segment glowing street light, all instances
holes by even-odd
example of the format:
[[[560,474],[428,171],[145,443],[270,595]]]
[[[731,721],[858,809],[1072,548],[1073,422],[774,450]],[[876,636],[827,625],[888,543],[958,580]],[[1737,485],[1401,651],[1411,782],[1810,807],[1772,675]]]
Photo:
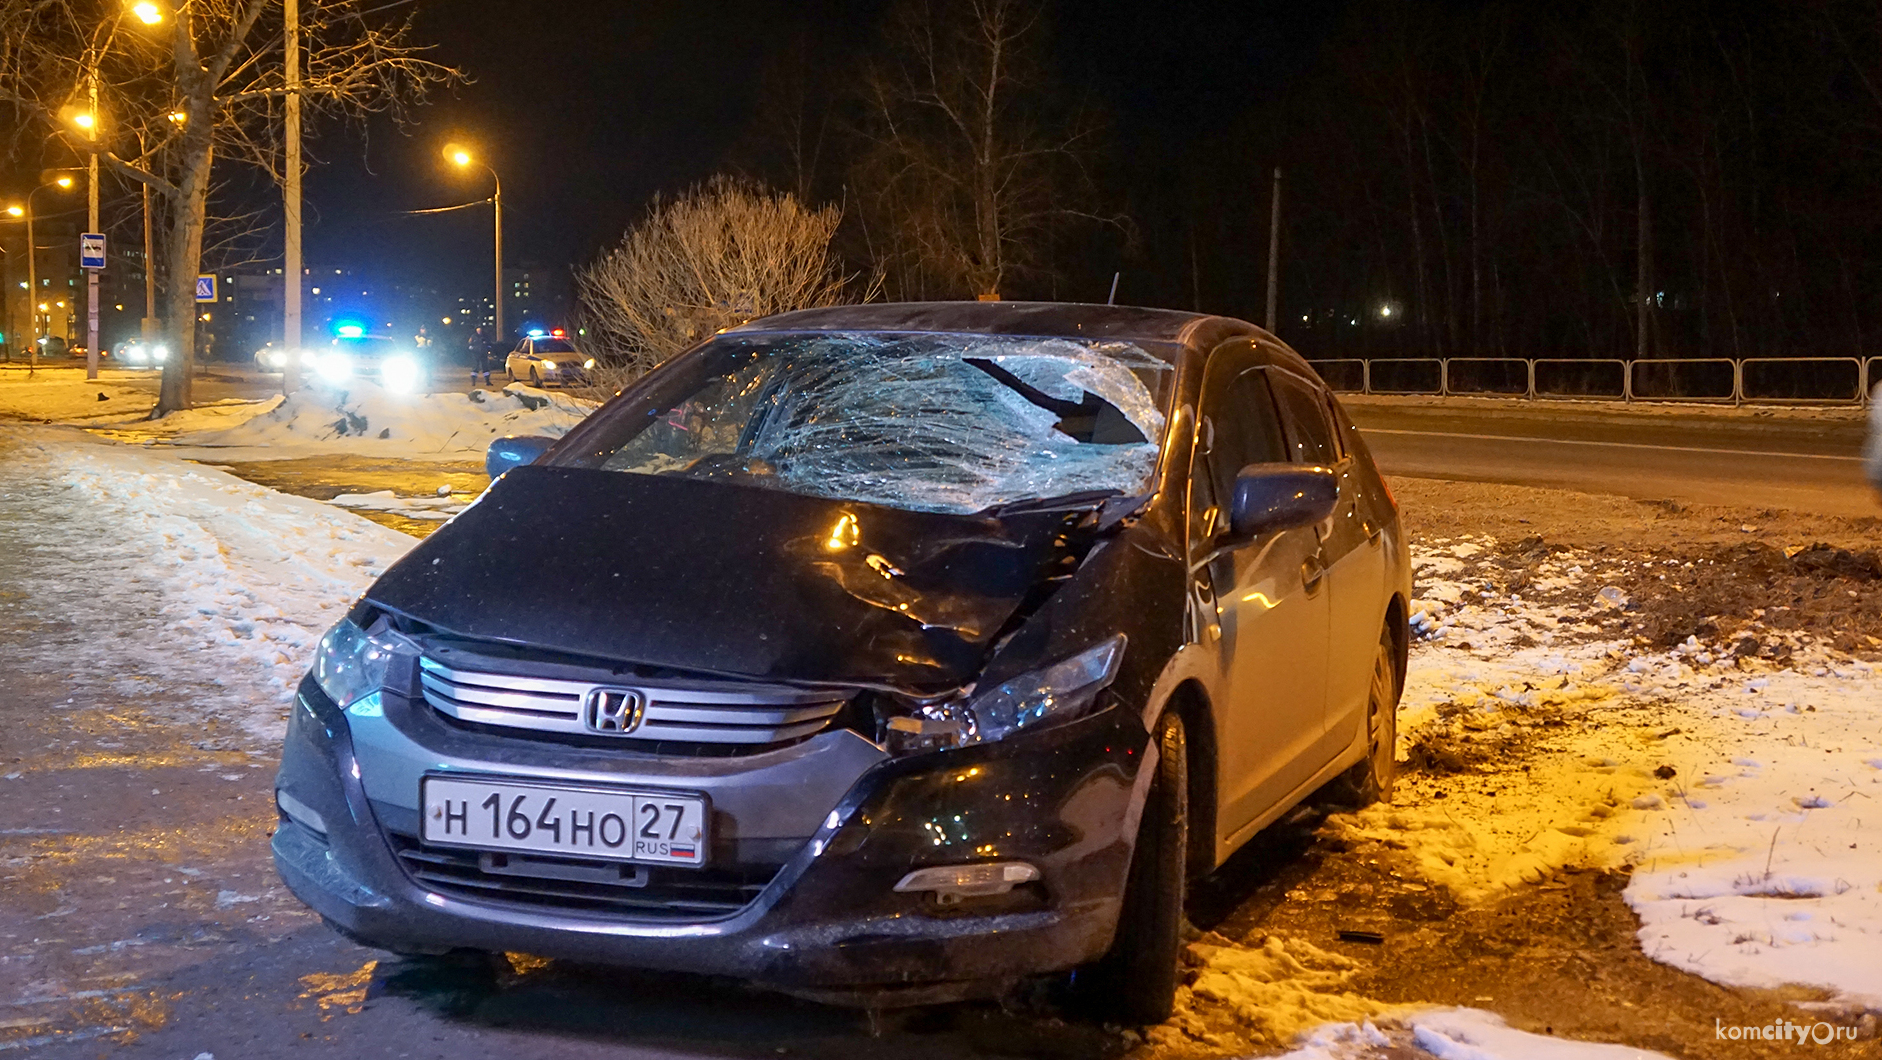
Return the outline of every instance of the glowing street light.
[[[456,144],[447,144],[443,151],[444,159],[463,170],[475,165],[484,169],[492,176],[494,188],[492,199],[494,220],[494,249],[495,267],[494,290],[494,336],[498,346],[502,345],[505,332],[503,316],[504,294],[502,263],[501,185],[499,177],[493,168],[475,158],[467,146]]]
[[[160,7],[149,0],[140,0],[130,6],[133,15],[146,25],[158,25],[163,19],[163,13]]]
[[[24,205],[11,205],[5,211],[10,217],[23,218],[26,225],[27,262],[28,266],[29,313],[32,319],[30,330],[33,341],[29,343],[29,368],[36,371],[41,317],[49,310],[45,303],[38,303],[36,312],[32,311],[33,302],[41,295],[36,269],[36,262],[33,205],[34,196],[47,188],[68,189],[74,185],[74,178],[68,174],[58,174],[50,180],[45,180],[27,195]]]

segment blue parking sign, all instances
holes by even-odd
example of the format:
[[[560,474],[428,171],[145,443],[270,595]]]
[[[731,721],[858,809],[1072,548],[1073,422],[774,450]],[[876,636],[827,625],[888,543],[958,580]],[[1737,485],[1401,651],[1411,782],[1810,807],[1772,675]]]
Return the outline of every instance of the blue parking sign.
[[[81,269],[100,270],[106,267],[105,235],[101,233],[83,233],[80,237],[80,247]]]
[[[200,303],[217,301],[217,277],[212,274],[202,274],[197,277],[195,300]]]

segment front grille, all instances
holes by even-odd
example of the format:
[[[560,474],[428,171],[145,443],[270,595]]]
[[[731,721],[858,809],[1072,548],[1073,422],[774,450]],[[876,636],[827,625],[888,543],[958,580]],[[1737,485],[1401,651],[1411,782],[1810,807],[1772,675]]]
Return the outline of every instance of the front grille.
[[[732,681],[690,680],[682,687],[639,681],[607,683],[455,668],[427,655],[419,660],[423,698],[438,712],[467,723],[536,730],[540,732],[688,745],[779,745],[808,737],[826,728],[849,700],[847,694]],[[600,689],[637,693],[643,706],[635,725],[621,732],[616,724],[593,727],[583,713],[591,692]]]
[[[408,875],[430,890],[472,900],[501,902],[571,911],[616,914],[643,920],[696,922],[729,917],[750,904],[777,873],[779,866],[682,869],[570,858],[496,853],[424,845],[413,836],[389,832],[395,852]]]

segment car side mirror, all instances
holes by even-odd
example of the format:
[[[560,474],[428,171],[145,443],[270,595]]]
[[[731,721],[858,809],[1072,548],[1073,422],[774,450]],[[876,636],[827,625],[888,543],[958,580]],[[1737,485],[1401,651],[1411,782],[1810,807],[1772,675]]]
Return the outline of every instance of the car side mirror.
[[[485,465],[488,476],[493,480],[513,468],[530,464],[556,443],[557,439],[544,436],[506,436],[492,442],[487,451]]]
[[[1325,520],[1332,515],[1338,503],[1339,489],[1337,474],[1326,468],[1283,463],[1264,463],[1245,466],[1235,480],[1229,512],[1230,527],[1216,542],[1217,548],[1238,546],[1268,533],[1308,526]]]

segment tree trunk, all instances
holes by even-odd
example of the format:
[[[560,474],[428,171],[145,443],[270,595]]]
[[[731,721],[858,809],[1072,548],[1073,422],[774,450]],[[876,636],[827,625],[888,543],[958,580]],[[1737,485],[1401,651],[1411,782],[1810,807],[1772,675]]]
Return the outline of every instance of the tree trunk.
[[[198,310],[195,298],[196,278],[199,274],[213,146],[205,133],[199,146],[193,136],[185,140],[186,163],[178,186],[181,200],[175,204],[170,223],[169,253],[168,330],[174,356],[165,362],[159,400],[152,416],[159,417],[191,407],[191,386],[194,368]]]

